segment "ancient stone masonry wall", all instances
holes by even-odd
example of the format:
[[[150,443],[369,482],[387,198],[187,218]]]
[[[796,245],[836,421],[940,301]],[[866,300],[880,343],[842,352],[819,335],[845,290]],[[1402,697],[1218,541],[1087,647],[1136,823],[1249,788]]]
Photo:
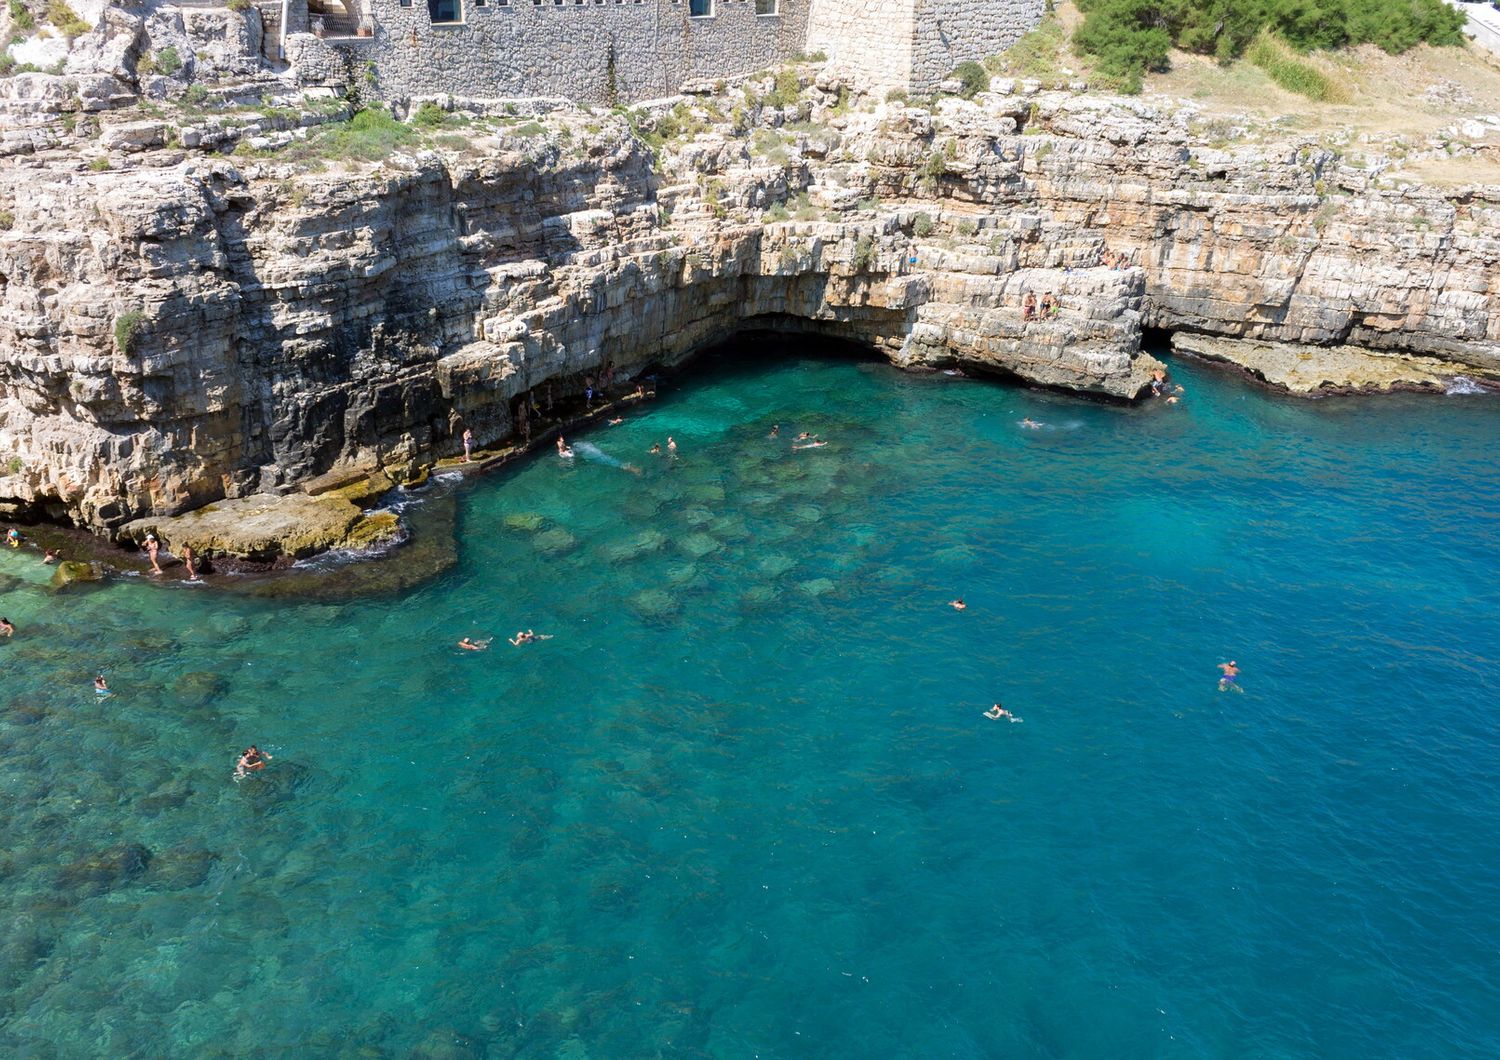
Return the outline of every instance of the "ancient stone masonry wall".
[[[397,0],[372,0],[376,25],[374,46],[355,45],[360,59],[371,58],[378,68],[378,93],[387,99],[444,93],[474,98],[557,96],[583,102],[610,104],[671,95],[687,82],[738,78],[785,61],[804,49],[809,0],[779,0],[779,15],[757,15],[755,0],[713,0],[711,17],[690,17],[689,0],[617,0],[536,4],[531,0],[489,1],[483,6],[462,0],[461,23],[434,25],[424,0],[403,8]]]
[[[809,52],[826,54],[832,71],[849,75],[880,94],[892,87],[906,88],[911,80],[914,38],[914,14],[918,0],[815,0],[809,18],[807,43]]]
[[[910,86],[912,92],[930,93],[964,60],[978,60],[1006,49],[1039,24],[1046,11],[1046,0],[915,0]]]

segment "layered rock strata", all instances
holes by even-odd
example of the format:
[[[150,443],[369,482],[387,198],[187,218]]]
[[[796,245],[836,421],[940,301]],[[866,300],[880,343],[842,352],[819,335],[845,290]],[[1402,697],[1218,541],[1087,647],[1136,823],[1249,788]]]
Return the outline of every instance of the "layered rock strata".
[[[129,169],[84,170],[78,150],[42,149],[0,173],[11,212],[0,246],[0,505],[23,515],[68,520],[113,534],[222,500],[292,494],[320,476],[377,473],[403,482],[455,449],[465,426],[482,446],[515,433],[518,402],[541,387],[568,394],[611,361],[623,379],[651,364],[673,363],[745,327],[788,327],[861,341],[907,368],[964,364],[1034,383],[1123,398],[1140,394],[1157,362],[1139,351],[1142,325],[1218,337],[1419,355],[1473,377],[1500,377],[1500,188],[1378,187],[1379,159],[1358,166],[1322,147],[1291,141],[1203,148],[1192,113],[1067,93],[997,92],[922,108],[871,101],[852,108],[848,86],[824,79],[790,107],[771,107],[753,85],[742,99],[673,101],[625,119],[564,109],[539,122],[483,114],[432,148],[324,170],[262,147],[260,157],[222,157],[179,146],[131,149]],[[1026,319],[1024,293],[1056,295],[1057,311]],[[293,148],[314,123],[286,122]],[[188,542],[234,552],[223,534]]]

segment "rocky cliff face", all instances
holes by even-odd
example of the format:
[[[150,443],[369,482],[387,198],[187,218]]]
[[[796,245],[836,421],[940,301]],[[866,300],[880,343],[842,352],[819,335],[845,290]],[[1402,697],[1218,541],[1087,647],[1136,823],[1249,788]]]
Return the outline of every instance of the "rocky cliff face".
[[[1423,354],[1471,375],[1500,374],[1500,187],[1444,194],[1425,188],[1377,188],[1378,171],[1295,141],[1205,149],[1188,114],[1077,94],[1002,92],[915,109],[891,102],[852,109],[846,85],[805,83],[798,103],[774,108],[755,87],[734,101],[695,98],[637,119],[561,110],[540,121],[484,114],[376,163],[308,164],[309,128],[341,117],[336,106],[244,116],[168,112],[152,129],[86,141],[36,149],[0,171],[8,212],[0,256],[0,506],[111,531],[136,518],[187,511],[223,498],[283,493],[332,472],[384,469],[399,482],[455,449],[465,426],[483,446],[512,434],[520,395],[546,385],[567,393],[610,361],[624,377],[648,364],[672,363],[749,325],[804,329],[862,341],[905,367],[963,364],[1046,385],[1131,399],[1142,391],[1156,362],[1139,351],[1142,324],[1226,338]],[[1024,320],[1024,292],[1056,293],[1057,313]],[[171,144],[247,145],[231,158]],[[115,169],[85,168],[88,156],[113,158]]]

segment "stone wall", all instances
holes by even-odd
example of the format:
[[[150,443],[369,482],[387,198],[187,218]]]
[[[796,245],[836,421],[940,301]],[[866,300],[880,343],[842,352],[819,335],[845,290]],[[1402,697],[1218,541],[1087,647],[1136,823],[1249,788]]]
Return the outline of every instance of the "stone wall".
[[[916,0],[916,14],[913,21],[914,37],[911,49],[910,90],[917,93],[932,93],[958,64],[967,60],[978,60],[1006,49],[1038,25],[1046,11],[1046,0]]]
[[[689,17],[689,0],[645,0],[548,3],[460,0],[462,23],[433,24],[425,0],[403,8],[397,0],[372,0],[370,8],[376,23],[374,42],[359,54],[376,62],[379,95],[390,99],[447,92],[464,97],[557,96],[603,105],[673,95],[686,82],[738,78],[787,60],[804,49],[809,0],[780,0],[780,15],[757,15],[755,0],[714,0],[711,17]]]
[[[911,80],[914,14],[917,0],[815,0],[809,18],[807,43],[809,52],[820,52],[828,56],[831,71],[850,76],[880,93],[895,87],[906,88]]]

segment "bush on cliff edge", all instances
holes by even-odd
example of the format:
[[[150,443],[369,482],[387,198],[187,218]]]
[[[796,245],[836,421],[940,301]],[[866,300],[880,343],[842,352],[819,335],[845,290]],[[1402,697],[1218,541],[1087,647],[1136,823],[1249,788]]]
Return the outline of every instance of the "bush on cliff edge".
[[[1213,56],[1225,63],[1241,56],[1262,31],[1272,31],[1299,51],[1372,43],[1395,55],[1423,42],[1441,46],[1461,44],[1466,15],[1438,0],[1078,0],[1086,18],[1073,35],[1077,49],[1096,58],[1098,74],[1122,91],[1137,92],[1145,71],[1165,69],[1171,47]]]

